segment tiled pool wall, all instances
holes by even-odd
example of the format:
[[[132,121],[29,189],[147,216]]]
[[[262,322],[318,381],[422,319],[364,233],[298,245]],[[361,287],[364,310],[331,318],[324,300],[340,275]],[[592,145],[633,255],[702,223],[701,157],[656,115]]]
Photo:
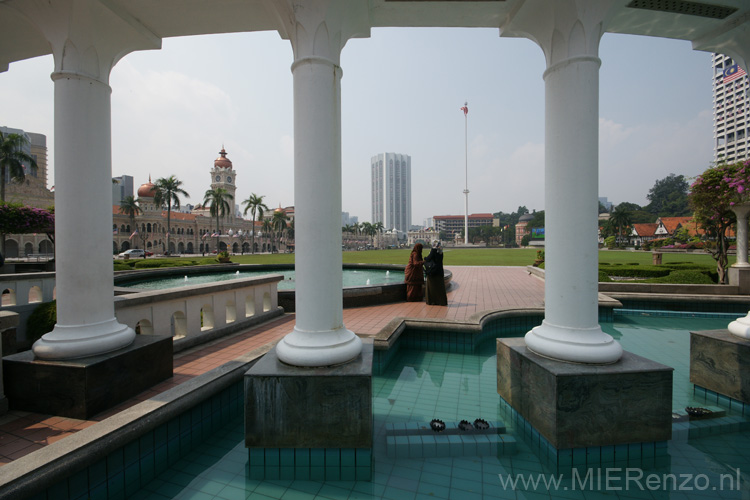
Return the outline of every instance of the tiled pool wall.
[[[746,315],[750,309],[750,304],[723,302],[704,302],[682,301],[678,300],[670,301],[656,301],[625,299],[619,299],[622,304],[623,309],[640,310],[657,310],[677,312],[686,312],[725,313],[736,313],[742,316]]]
[[[498,396],[505,420],[513,423],[516,437],[522,439],[536,453],[542,463],[548,467],[550,471],[562,474],[572,473],[574,469],[579,469],[599,468],[608,466],[626,468],[630,467],[649,468],[669,466],[668,441],[635,443],[567,449],[557,449],[522,416],[500,396]]]
[[[172,465],[232,419],[242,416],[244,405],[244,380],[240,380],[199,403],[189,410],[135,439],[124,446],[113,451],[104,459],[89,466],[30,498],[34,500],[115,500],[124,499],[136,492]]]
[[[743,416],[750,416],[750,403],[746,403],[699,386],[694,385],[694,396],[697,398],[703,398],[706,404],[714,404],[720,407],[728,409],[739,413]]]
[[[614,310],[614,316],[632,315],[630,316],[653,316],[664,317],[687,318],[709,318],[726,319],[728,323],[738,318],[740,313],[727,312],[711,312],[689,311],[691,312],[655,309],[646,310],[625,308]]]
[[[275,480],[344,481],[370,481],[372,476],[372,449],[338,448],[249,448],[249,475],[250,479]]]
[[[481,331],[461,331],[432,329],[428,330],[418,329],[405,329],[394,344],[388,350],[375,348],[373,358],[373,375],[381,375],[402,348],[466,354],[473,352],[478,344],[487,339],[492,339],[500,337],[516,337],[524,335],[533,328],[542,324],[545,315],[541,312],[537,314],[530,313],[522,316],[508,316],[491,319],[483,324]],[[615,314],[612,307],[599,307],[599,321],[610,323],[614,321]]]

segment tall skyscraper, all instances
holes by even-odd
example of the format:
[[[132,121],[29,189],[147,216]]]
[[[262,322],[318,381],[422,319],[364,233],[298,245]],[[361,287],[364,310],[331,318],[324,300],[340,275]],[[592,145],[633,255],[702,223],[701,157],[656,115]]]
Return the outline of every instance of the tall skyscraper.
[[[112,187],[113,201],[113,205],[119,205],[125,197],[133,196],[133,189],[134,185],[133,177],[129,175],[123,175],[118,177],[114,177]]]
[[[384,153],[371,157],[371,190],[372,224],[381,222],[385,229],[396,229],[407,233],[412,220],[411,197],[411,158],[407,155],[392,153]]]
[[[714,149],[714,163],[734,163],[750,157],[750,122],[747,118],[750,101],[748,97],[749,86],[747,73],[729,57],[722,54],[712,54],[713,76]]]

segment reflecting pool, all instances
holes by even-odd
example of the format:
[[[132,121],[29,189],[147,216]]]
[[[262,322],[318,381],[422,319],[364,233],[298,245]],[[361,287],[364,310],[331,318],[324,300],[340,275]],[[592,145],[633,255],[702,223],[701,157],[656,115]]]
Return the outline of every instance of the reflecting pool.
[[[295,269],[265,269],[255,271],[241,270],[199,274],[186,274],[176,270],[174,276],[155,278],[139,281],[131,281],[117,285],[126,288],[133,288],[141,290],[158,290],[188,286],[244,278],[256,277],[271,274],[280,274],[284,276],[283,280],[278,283],[278,290],[291,290],[295,288]],[[397,270],[365,269],[343,269],[343,287],[358,287],[370,285],[378,285],[404,283],[404,272]]]
[[[573,474],[552,469],[513,423],[508,409],[496,393],[496,363],[494,338],[480,343],[471,354],[402,349],[380,376],[373,376],[374,446],[374,469],[372,481],[328,482],[282,480],[250,480],[247,473],[248,452],[244,445],[243,418],[237,418],[142,488],[133,498],[250,499],[393,499],[566,498],[570,499],[693,498],[698,494],[724,498],[747,498],[750,493],[750,437],[748,417],[729,410],[726,414],[741,424],[734,431],[690,437],[686,433],[674,435],[662,457],[647,457],[630,451],[630,457],[595,468],[580,468]],[[625,349],[674,368],[673,409],[717,404],[695,393],[689,381],[689,330],[706,330],[726,327],[727,318],[680,318],[645,315],[616,315],[614,323],[605,323],[601,326],[620,341]],[[450,423],[481,418],[491,421],[502,421],[516,441],[515,453],[501,455],[400,458],[389,456],[385,436],[387,425],[403,422],[430,422],[434,417]]]

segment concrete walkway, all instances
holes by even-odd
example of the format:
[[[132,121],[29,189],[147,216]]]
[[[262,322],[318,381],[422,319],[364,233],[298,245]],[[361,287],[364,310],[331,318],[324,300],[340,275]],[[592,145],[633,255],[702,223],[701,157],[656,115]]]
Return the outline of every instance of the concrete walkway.
[[[0,465],[6,464],[64,438],[195,377],[253,350],[277,341],[292,330],[294,323],[294,314],[288,314],[257,327],[195,348],[175,355],[173,377],[130,400],[89,420],[82,420],[17,411],[11,411],[0,418]],[[477,312],[506,308],[543,307],[544,282],[521,267],[448,267],[453,273],[453,286],[448,295],[449,306],[429,306],[422,302],[406,302],[348,309],[344,309],[344,324],[360,336],[373,337],[394,317],[464,320]]]

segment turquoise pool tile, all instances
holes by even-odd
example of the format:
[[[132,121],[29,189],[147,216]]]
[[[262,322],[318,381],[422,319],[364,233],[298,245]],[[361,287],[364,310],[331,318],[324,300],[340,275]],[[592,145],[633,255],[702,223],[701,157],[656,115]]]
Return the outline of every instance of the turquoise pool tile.
[[[88,474],[88,470],[84,469],[68,478],[68,490],[67,494],[71,500],[76,500],[82,496],[87,496],[89,488]]]
[[[107,477],[110,478],[118,474],[122,473],[124,467],[123,462],[123,449],[121,448],[109,454],[106,459],[107,469]]]
[[[271,467],[280,467],[280,449],[276,448],[263,448],[264,454],[264,464],[266,468]]]
[[[265,466],[259,466],[251,465],[248,470],[248,474],[250,479],[265,479]]]
[[[372,450],[363,448],[359,448],[355,450],[356,466],[359,467],[369,467],[371,464]]]
[[[265,453],[263,448],[248,448],[249,463],[254,466],[263,466],[265,463]]]
[[[280,479],[287,480],[296,479],[296,470],[294,466],[287,466],[283,465],[279,468],[280,470]]]
[[[280,466],[271,466],[267,465],[264,467],[265,477],[266,480],[276,480],[281,479],[280,474]]]
[[[295,449],[291,448],[284,448],[280,450],[280,466],[285,467],[295,467]]]
[[[325,481],[325,466],[310,466],[310,480],[315,481]]]
[[[89,497],[90,500],[107,500],[107,487],[106,483],[102,483],[95,487],[90,490]]]

